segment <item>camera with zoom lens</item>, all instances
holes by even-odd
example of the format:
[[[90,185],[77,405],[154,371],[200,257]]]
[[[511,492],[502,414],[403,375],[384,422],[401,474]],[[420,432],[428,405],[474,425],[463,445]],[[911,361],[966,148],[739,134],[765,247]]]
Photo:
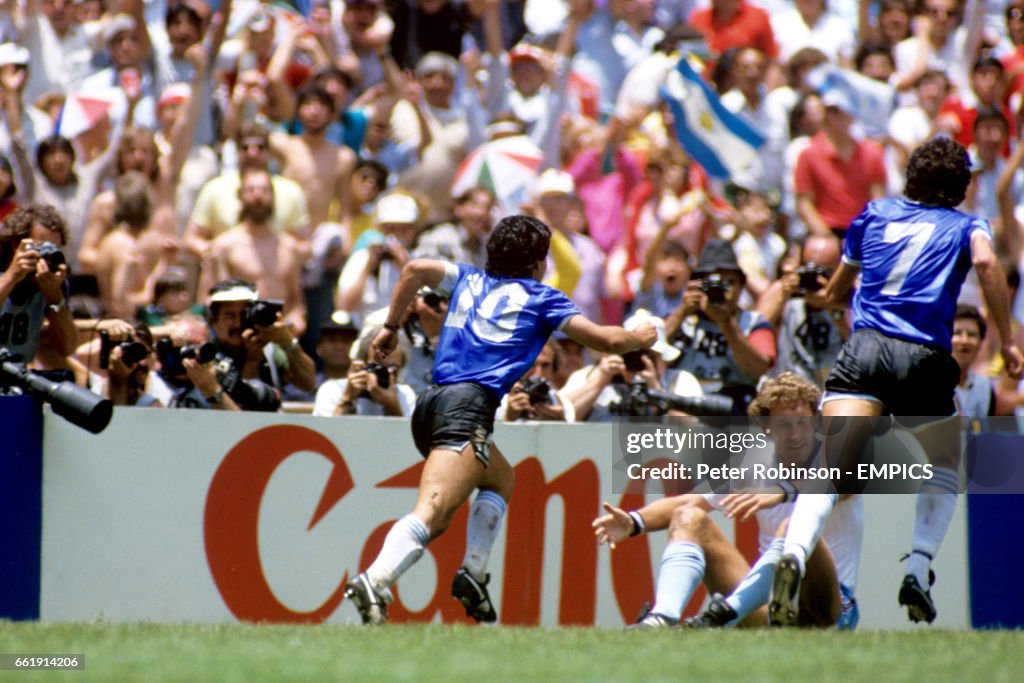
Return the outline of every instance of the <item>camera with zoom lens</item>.
[[[665,415],[669,410],[675,410],[699,417],[722,417],[731,415],[733,407],[733,398],[721,395],[709,395],[692,397],[682,396],[669,392],[651,389],[643,379],[637,379],[629,383],[617,383],[622,399],[608,407],[613,416],[654,417]]]
[[[817,264],[813,262],[809,262],[796,268],[795,272],[798,276],[799,280],[799,288],[796,295],[800,296],[819,291],[823,286],[819,281],[819,277],[824,277],[827,281],[831,276],[831,271],[823,266]]]
[[[700,287],[701,291],[705,293],[709,302],[713,305],[720,305],[724,304],[731,289],[731,283],[715,272],[703,278]]]
[[[121,362],[130,367],[145,359],[149,354],[148,348],[143,344],[139,342],[125,342],[115,345],[107,331],[99,331],[101,343],[100,349],[99,366],[102,369],[108,369],[111,352],[116,346],[121,349]]]
[[[38,252],[40,258],[46,262],[48,267],[51,272],[56,272],[60,265],[66,264],[66,258],[60,247],[51,242],[46,241],[35,244],[26,245],[26,249]]]
[[[528,395],[530,405],[547,404],[550,402],[550,385],[546,379],[542,377],[531,377],[521,382],[519,391]]]
[[[242,315],[242,329],[251,329],[256,326],[265,327],[271,327],[277,322],[278,314],[283,311],[283,301],[277,300],[254,300],[247,303]]]
[[[382,389],[388,389],[390,386],[391,372],[389,367],[375,362],[370,362],[365,365],[365,370],[376,377],[377,385]]]

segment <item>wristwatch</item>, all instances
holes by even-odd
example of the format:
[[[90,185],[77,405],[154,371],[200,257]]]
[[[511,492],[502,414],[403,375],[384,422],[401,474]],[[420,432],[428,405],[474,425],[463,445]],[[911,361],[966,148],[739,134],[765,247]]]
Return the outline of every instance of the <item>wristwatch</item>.
[[[59,313],[63,309],[67,308],[67,304],[66,299],[62,297],[60,301],[54,304],[49,304],[46,308],[47,312],[55,313]]]
[[[207,399],[210,403],[215,404],[219,404],[222,402],[225,391],[223,387],[219,387],[217,391]]]

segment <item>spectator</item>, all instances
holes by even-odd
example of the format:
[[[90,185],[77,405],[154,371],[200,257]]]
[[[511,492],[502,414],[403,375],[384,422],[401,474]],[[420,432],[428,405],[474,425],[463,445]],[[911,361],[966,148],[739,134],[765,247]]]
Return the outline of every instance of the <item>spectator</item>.
[[[85,25],[76,21],[74,5],[66,0],[28,0],[24,5],[22,43],[34,57],[34,64],[25,94],[27,101],[32,102],[49,92],[65,92],[86,78],[92,71],[92,49]]]
[[[204,185],[197,199],[184,236],[184,248],[196,257],[205,257],[212,241],[215,237],[237,225],[241,206],[240,194],[241,174],[251,169],[270,171],[269,133],[263,124],[253,122],[242,125],[235,140],[239,151],[239,171],[227,171]],[[270,219],[272,228],[276,233],[288,233],[299,239],[308,234],[309,218],[304,190],[298,183],[275,173],[271,177],[274,199],[274,212]]]
[[[990,56],[982,56],[974,63],[970,78],[971,90],[948,95],[939,110],[939,126],[950,134],[956,141],[969,148],[974,142],[974,123],[981,108],[995,109],[1001,111],[1005,116],[1008,130],[1015,118],[1005,103],[1004,92],[1004,68],[1000,61]],[[1009,137],[1007,137],[1004,146],[1000,151],[1002,156],[1009,154]]]
[[[832,89],[824,96],[825,116],[823,130],[813,137],[809,146],[799,156],[795,171],[795,184],[797,212],[809,232],[816,234],[833,233],[840,237],[844,236],[850,222],[863,208],[868,201],[883,196],[886,184],[883,149],[878,143],[868,139],[858,140],[850,133],[853,120],[852,106],[842,93]]]
[[[398,373],[404,361],[404,350],[399,346],[382,363],[370,362],[369,357],[373,335],[365,337],[352,362],[346,378],[327,380],[318,388],[313,416],[358,415],[411,416],[417,396],[409,386],[398,382]]]
[[[968,68],[976,61],[982,38],[983,3],[976,1],[968,3],[961,0],[923,0],[920,13],[913,20],[913,35],[895,45],[894,54],[897,67],[897,89],[906,90],[913,87],[927,69],[936,69],[945,71],[956,91],[965,92],[969,90]],[[972,15],[968,17],[966,26],[962,25],[965,6],[972,7]]]
[[[441,224],[421,233],[412,256],[416,258],[429,258],[445,260],[455,263],[467,263],[483,269],[486,259],[486,242],[494,223],[494,198],[490,191],[478,185],[467,190],[455,199],[454,212],[454,221]]]
[[[305,307],[302,297],[300,282],[301,263],[296,240],[286,233],[273,232],[271,225],[275,199],[270,175],[266,170],[250,169],[241,174],[239,224],[214,239],[210,247],[210,260],[204,263],[202,282],[217,282],[227,280],[247,280],[256,283],[256,287],[265,297],[283,302],[283,315],[286,322],[296,335],[301,335],[306,326]]]
[[[779,234],[777,216],[770,199],[765,193],[737,187],[735,203],[737,208],[736,217],[736,226],[739,231],[733,245],[739,264],[745,275],[745,299],[751,297],[755,300],[762,295],[777,275],[780,263],[787,250],[787,243]]]
[[[102,306],[107,315],[123,318],[133,318],[137,309],[147,304],[153,299],[155,282],[175,261],[178,251],[177,240],[157,232],[152,227],[153,201],[148,179],[133,171],[120,176],[114,191],[113,223],[116,228],[104,237],[97,250],[95,265]]]
[[[840,254],[839,240],[834,235],[809,235],[803,245],[799,267],[791,270],[772,283],[758,301],[758,312],[774,326],[778,333],[778,356],[772,374],[791,371],[823,388],[824,382],[836,360],[843,343],[851,331],[844,306],[829,305],[824,296],[824,286],[839,264]]]
[[[497,420],[509,422],[527,420],[573,422],[572,403],[562,400],[554,386],[554,378],[559,366],[559,350],[556,342],[549,340],[541,350],[529,372],[519,381],[503,399],[499,407]]]
[[[704,34],[709,49],[715,54],[719,55],[732,48],[753,47],[769,58],[774,59],[778,57],[779,50],[768,14],[760,7],[745,0],[712,0],[710,7],[695,10],[689,19],[689,23]]]
[[[831,62],[847,68],[851,67],[855,46],[855,40],[852,28],[845,20],[831,13],[826,0],[795,0],[793,8],[787,11],[776,14],[772,17],[771,25],[779,46],[779,61],[786,62],[801,48],[810,47],[818,49],[826,55]]]
[[[959,305],[956,310],[953,324],[952,355],[959,365],[960,371],[960,379],[955,391],[959,413],[968,417],[980,417],[996,415],[997,402],[995,386],[991,378],[977,373],[971,369],[980,352],[987,328],[985,321],[976,307],[964,305]]]
[[[716,238],[707,241],[680,304],[666,321],[666,330],[671,337],[677,334],[676,345],[683,353],[678,369],[692,373],[699,381],[705,394],[722,394],[733,399],[734,414],[742,415],[755,394],[758,380],[773,365],[776,355],[775,337],[770,323],[755,311],[740,309],[737,304],[746,280],[730,242]]]
[[[63,247],[67,240],[67,226],[58,212],[51,206],[29,205],[18,209],[7,218],[0,230],[0,300],[0,344],[27,363],[34,358],[44,324],[49,325],[52,346],[62,356],[71,355],[77,343],[77,332],[66,302],[68,268],[49,252],[45,259],[41,249],[48,245]]]
[[[351,363],[351,351],[359,333],[359,328],[355,326],[350,315],[343,311],[336,311],[320,325],[315,349],[316,357],[321,368],[316,371],[316,388],[319,389],[327,380],[343,379],[347,376]],[[282,397],[284,401],[314,402],[316,398],[316,391],[303,391],[288,383],[284,388]]]
[[[457,3],[450,0],[386,0],[386,9],[394,23],[394,30],[391,36],[390,50],[401,69],[420,69],[421,59],[431,53],[449,56],[453,61],[459,58],[463,48],[463,37],[473,16],[470,3]]]

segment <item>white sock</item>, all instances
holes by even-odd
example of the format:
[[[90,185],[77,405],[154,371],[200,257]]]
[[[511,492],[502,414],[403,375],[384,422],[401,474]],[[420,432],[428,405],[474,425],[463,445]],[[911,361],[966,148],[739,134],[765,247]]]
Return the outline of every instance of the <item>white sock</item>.
[[[426,525],[418,518],[412,514],[408,514],[396,522],[387,534],[381,551],[366,572],[371,584],[380,591],[387,589],[398,580],[400,576],[420,558],[429,539],[429,532]]]
[[[467,531],[466,553],[462,564],[477,580],[482,582],[486,580],[486,567],[490,553],[500,528],[501,522],[506,509],[506,502],[498,493],[488,490],[481,490],[471,505]]]
[[[801,575],[805,574],[806,562],[823,532],[829,516],[839,499],[835,493],[823,493],[821,494],[800,494],[797,498],[789,523],[783,548],[783,554],[795,556],[800,566]]]
[[[665,547],[657,580],[655,604],[650,611],[678,620],[683,609],[704,576],[705,558],[702,548],[697,544],[690,542],[671,542]]]
[[[776,566],[781,558],[784,540],[776,537],[740,583],[725,600],[727,604],[735,610],[738,616],[728,624],[733,625],[741,621],[752,612],[769,601]]]
[[[935,467],[930,480],[923,483],[916,500],[915,524],[912,539],[912,552],[908,559],[907,574],[915,576],[921,587],[927,589],[929,585],[928,576],[931,561],[936,555],[947,531],[956,508],[959,482],[957,471],[946,468]]]

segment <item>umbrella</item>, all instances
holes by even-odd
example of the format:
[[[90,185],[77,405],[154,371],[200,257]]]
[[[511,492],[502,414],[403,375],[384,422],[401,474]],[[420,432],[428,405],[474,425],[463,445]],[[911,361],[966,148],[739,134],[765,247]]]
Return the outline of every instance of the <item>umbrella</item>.
[[[485,142],[467,156],[456,170],[452,186],[452,196],[456,197],[474,186],[483,186],[492,192],[497,201],[498,208],[502,215],[519,212],[521,205],[530,199],[530,191],[540,169],[543,155],[540,149],[526,136],[514,136]]]

